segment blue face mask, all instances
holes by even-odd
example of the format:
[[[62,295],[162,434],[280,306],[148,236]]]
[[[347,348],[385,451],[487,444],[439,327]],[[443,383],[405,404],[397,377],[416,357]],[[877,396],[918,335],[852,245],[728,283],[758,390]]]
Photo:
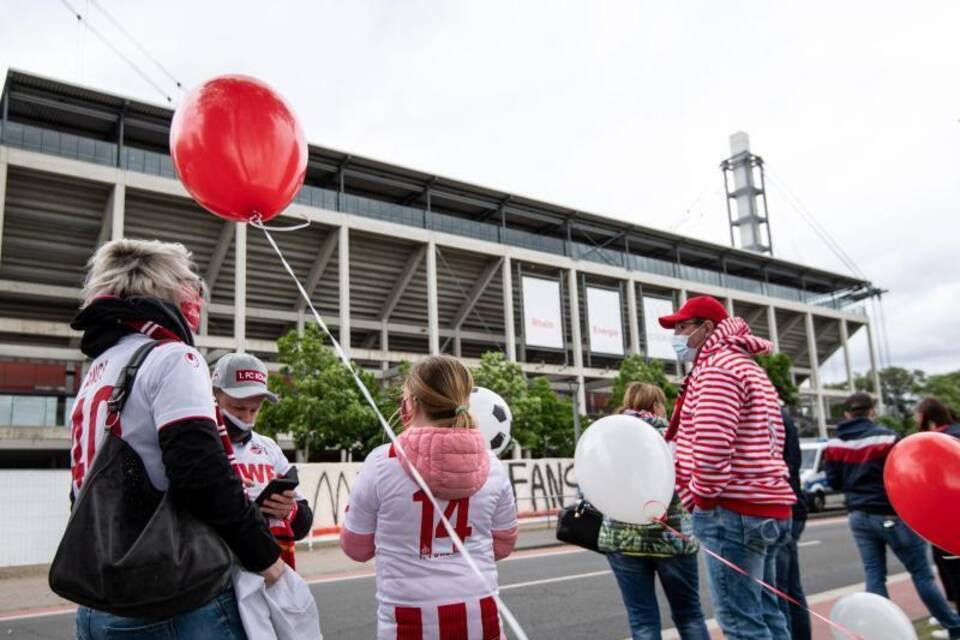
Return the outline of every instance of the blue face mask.
[[[685,335],[672,335],[672,346],[676,353],[679,361],[691,363],[695,360],[697,353],[697,349],[688,346],[688,342],[691,336]]]

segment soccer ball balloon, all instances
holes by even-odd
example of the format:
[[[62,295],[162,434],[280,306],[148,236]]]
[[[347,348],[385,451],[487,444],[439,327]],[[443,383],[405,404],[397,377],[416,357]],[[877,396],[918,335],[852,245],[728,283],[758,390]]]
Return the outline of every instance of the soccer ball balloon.
[[[490,390],[482,387],[475,387],[472,392],[470,398],[470,411],[493,452],[498,456],[507,449],[511,442],[510,434],[512,419],[512,415],[509,407],[502,397]]]

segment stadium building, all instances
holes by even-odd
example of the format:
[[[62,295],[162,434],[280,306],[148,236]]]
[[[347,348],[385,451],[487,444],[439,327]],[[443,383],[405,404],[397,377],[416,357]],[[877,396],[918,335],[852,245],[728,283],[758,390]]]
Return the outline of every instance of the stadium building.
[[[871,293],[870,282],[770,257],[760,252],[727,247],[312,145],[306,184],[277,225],[309,219],[309,229],[275,236],[321,313],[357,364],[388,377],[401,362],[432,353],[452,353],[474,363],[484,351],[499,350],[530,374],[550,377],[557,389],[574,395],[587,413],[603,402],[622,357],[629,352],[663,360],[671,376],[682,373],[656,318],[696,294],[714,295],[792,358],[809,431],[825,434],[831,410],[852,386],[850,340],[864,334],[871,364],[876,362],[870,320],[856,303]],[[167,147],[172,110],[88,88],[11,70],[3,84],[0,160],[0,466],[67,466],[69,404],[85,369],[78,336],[68,325],[77,305],[84,264],[101,242],[121,237],[180,241],[191,249],[212,293],[198,343],[211,363],[227,352],[244,348],[276,366],[276,338],[311,321],[291,281],[260,231],[215,218],[194,203],[176,178]],[[847,388],[826,388],[819,365],[842,350]],[[732,200],[745,196],[741,189],[727,193]]]

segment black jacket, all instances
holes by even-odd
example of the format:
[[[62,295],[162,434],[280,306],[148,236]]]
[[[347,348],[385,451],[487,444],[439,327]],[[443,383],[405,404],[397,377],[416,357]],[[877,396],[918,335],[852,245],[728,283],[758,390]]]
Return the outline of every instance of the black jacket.
[[[251,571],[261,571],[269,567],[279,558],[280,550],[259,510],[246,496],[242,483],[229,464],[216,425],[208,419],[190,419],[167,426],[159,434],[159,444],[171,495],[177,504],[211,526],[229,545],[244,567]],[[78,312],[71,326],[84,332],[80,347],[87,356],[96,358],[133,330],[120,323],[125,320],[146,320],[155,322],[175,334],[185,343],[193,345],[192,335],[178,309],[167,302],[152,298],[105,298],[94,302]]]
[[[797,520],[806,520],[808,516],[808,507],[805,495],[802,490],[800,478],[800,471],[802,460],[802,454],[800,446],[798,430],[785,408],[781,410],[785,431],[785,439],[783,456],[789,471],[789,483],[796,496],[797,500],[792,509],[792,519]]]

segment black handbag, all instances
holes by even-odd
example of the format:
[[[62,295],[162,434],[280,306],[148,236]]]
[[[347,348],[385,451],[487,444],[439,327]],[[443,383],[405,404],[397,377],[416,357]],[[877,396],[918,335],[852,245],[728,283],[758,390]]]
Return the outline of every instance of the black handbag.
[[[113,432],[139,368],[157,342],[151,341],[137,350],[121,374],[108,403],[107,432],[81,488],[49,573],[50,588],[59,595],[81,605],[120,616],[155,618],[169,617],[195,609],[216,597],[225,589],[230,579],[233,557],[225,542],[207,525],[173,503],[168,492],[161,492],[152,485],[142,461],[133,448]]]
[[[576,505],[568,506],[559,512],[556,530],[556,536],[558,540],[593,551],[598,551],[598,539],[604,516],[585,500],[581,499]]]

